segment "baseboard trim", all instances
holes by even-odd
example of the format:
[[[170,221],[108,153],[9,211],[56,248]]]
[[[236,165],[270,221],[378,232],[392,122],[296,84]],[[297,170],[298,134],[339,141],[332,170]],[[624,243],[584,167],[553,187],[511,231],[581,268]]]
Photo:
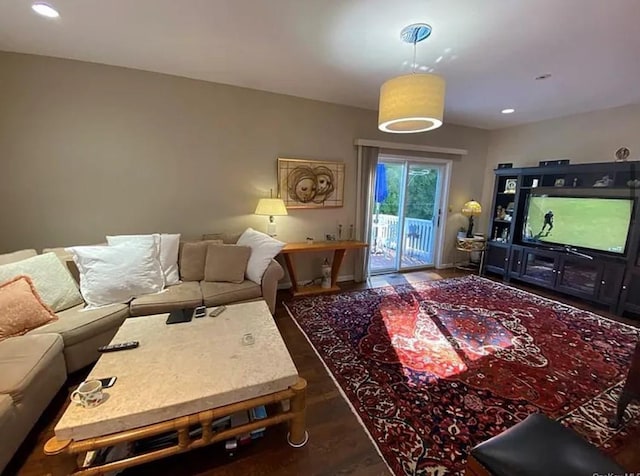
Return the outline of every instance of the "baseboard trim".
[[[448,269],[453,268],[456,266],[452,263],[445,263],[447,264],[442,264],[438,266],[436,266],[436,269]]]
[[[291,286],[291,280],[283,281],[278,283],[277,290],[288,290]],[[336,282],[341,282],[352,281],[355,279],[354,275],[339,275]],[[304,284],[309,282],[309,280],[304,281],[298,281],[297,283],[299,287],[303,287]],[[318,277],[314,279],[319,279]]]

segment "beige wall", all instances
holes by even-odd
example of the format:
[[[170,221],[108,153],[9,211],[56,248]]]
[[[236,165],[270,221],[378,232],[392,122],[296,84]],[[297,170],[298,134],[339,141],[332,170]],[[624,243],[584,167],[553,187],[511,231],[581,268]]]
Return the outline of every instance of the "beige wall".
[[[540,160],[562,158],[569,158],[572,164],[613,161],[615,150],[624,145],[631,150],[630,160],[640,160],[640,104],[620,107],[543,121],[520,126],[491,131],[484,181],[483,198],[482,204],[489,213],[483,214],[482,227],[485,232],[489,217],[494,181],[493,171],[499,163],[512,162],[515,166],[537,166]]]
[[[276,188],[276,157],[290,157],[341,160],[346,163],[347,183],[344,209],[292,211],[288,217],[277,218],[279,238],[289,242],[336,231],[338,222],[347,228],[355,219],[355,179],[356,151],[352,142],[357,138],[390,140],[469,149],[469,156],[455,159],[450,204],[455,212],[470,196],[480,196],[489,134],[483,130],[447,125],[433,132],[408,137],[380,133],[376,126],[376,112],[372,111],[166,75],[75,61],[0,52],[0,198],[3,210],[0,252],[29,247],[62,246],[103,241],[104,234],[157,232],[179,232],[188,237],[223,230],[241,231],[249,225],[264,231],[267,218],[251,215],[259,197],[268,196],[269,188]],[[464,218],[454,214],[447,225],[447,262],[453,260],[453,237]],[[307,279],[317,274],[320,256],[312,259],[300,278]],[[352,261],[347,262],[341,274],[353,275]]]

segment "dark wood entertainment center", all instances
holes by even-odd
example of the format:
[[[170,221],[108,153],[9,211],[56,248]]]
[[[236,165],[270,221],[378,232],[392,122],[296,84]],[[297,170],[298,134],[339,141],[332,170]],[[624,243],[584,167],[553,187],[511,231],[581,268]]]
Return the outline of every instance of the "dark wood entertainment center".
[[[637,199],[640,195],[640,161],[632,161],[536,167],[495,169],[495,181],[487,247],[483,272],[501,275],[505,281],[518,280],[590,301],[608,307],[611,312],[618,314],[628,314],[632,317],[640,317],[640,204]],[[621,254],[574,248],[543,242],[533,243],[523,238],[527,204],[532,193],[551,189],[559,195],[574,196],[599,196],[603,197],[622,196],[634,199],[635,203],[632,213],[625,253]],[[497,210],[500,205],[503,211],[497,217]],[[592,186],[599,181],[600,187]]]

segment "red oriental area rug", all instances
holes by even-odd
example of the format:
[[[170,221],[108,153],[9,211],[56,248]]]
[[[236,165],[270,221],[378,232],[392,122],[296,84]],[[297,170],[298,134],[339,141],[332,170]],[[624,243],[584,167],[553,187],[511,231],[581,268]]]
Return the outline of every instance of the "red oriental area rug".
[[[572,428],[605,451],[612,453],[622,444],[640,433],[640,406],[629,405],[624,426],[615,430],[608,425],[629,366],[632,352],[639,334],[634,328],[591,313],[478,277],[468,277],[387,287],[327,296],[303,298],[286,303],[290,312],[332,374],[394,474],[438,476],[463,473],[468,449],[505,430],[534,412],[542,412]]]

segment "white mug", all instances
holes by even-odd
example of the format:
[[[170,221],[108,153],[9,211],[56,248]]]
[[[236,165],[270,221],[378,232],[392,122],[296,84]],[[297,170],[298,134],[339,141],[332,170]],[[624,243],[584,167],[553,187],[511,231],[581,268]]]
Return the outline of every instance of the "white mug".
[[[103,398],[102,385],[99,380],[88,380],[79,385],[79,386],[71,395],[71,401],[80,405],[86,408],[91,408],[100,404]]]

